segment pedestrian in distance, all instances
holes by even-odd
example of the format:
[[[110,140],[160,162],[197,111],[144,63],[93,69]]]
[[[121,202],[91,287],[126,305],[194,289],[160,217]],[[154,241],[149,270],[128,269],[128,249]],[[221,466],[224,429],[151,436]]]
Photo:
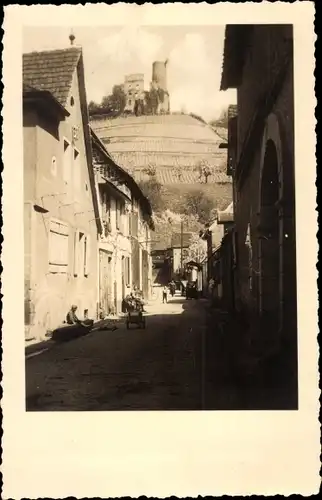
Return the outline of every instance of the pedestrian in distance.
[[[170,293],[173,298],[175,294],[175,290],[176,286],[174,281],[172,279],[171,282],[169,284]]]
[[[163,303],[167,303],[167,298],[168,290],[166,286],[165,285],[163,289],[163,293],[162,295],[163,299],[162,301]]]

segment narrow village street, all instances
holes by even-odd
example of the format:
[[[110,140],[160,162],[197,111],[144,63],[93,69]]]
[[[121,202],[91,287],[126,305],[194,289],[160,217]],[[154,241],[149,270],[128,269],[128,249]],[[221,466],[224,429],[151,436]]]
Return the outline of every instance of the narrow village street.
[[[27,410],[31,411],[152,410],[201,410],[204,405],[204,371],[202,351],[205,327],[205,301],[186,300],[178,296],[169,299],[168,304],[162,304],[161,289],[154,289],[157,291],[147,307],[146,322],[146,329],[140,329],[133,325],[127,331],[124,319],[120,321],[116,331],[94,331],[84,337],[51,346],[47,351],[26,358],[26,381]]]

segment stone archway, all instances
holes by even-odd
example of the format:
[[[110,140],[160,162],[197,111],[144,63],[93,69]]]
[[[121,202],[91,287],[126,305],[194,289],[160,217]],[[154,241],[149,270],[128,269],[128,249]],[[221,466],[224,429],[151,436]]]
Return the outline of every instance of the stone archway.
[[[259,235],[260,279],[260,311],[264,326],[271,330],[273,333],[278,331],[280,324],[280,311],[281,295],[282,291],[280,285],[281,261],[279,238],[280,232],[279,200],[280,198],[280,173],[277,149],[275,143],[272,139],[268,139],[265,144],[265,149],[262,166],[260,190]]]

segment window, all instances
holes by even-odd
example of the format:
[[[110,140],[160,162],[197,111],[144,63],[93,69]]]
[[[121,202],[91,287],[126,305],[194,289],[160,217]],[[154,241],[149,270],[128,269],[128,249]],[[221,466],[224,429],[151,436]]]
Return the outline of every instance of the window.
[[[102,198],[101,196],[102,204],[102,215],[103,221],[109,224],[111,224],[111,200],[107,192],[108,191],[102,191]]]
[[[49,234],[49,271],[52,273],[61,273],[66,274],[68,270],[68,226],[65,224],[58,221],[50,221]]]
[[[130,257],[126,257],[125,260],[125,281],[127,286],[130,285]]]
[[[133,237],[137,237],[138,235],[138,215],[136,212],[132,212],[131,217],[131,234]]]
[[[105,192],[105,204],[106,218],[107,222],[111,223],[111,200],[109,196]]]
[[[116,199],[115,205],[116,205],[115,209],[116,215],[116,229],[119,230],[120,228],[120,202],[117,200]]]
[[[74,185],[75,189],[79,190],[81,185],[81,175],[80,160],[80,156],[79,151],[75,148],[74,147],[73,154],[73,173]]]
[[[75,234],[74,257],[74,277],[80,276],[78,277],[83,276],[87,277],[89,275],[90,255],[90,237],[84,233],[80,231],[76,231]]]
[[[131,106],[132,103],[131,98],[128,102],[129,105]]]
[[[70,144],[68,140],[64,139],[63,142],[63,177],[66,184],[70,181],[71,169],[71,151]]]

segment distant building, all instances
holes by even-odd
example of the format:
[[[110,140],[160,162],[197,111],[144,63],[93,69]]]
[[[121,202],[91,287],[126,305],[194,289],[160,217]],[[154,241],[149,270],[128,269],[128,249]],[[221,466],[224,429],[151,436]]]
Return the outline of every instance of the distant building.
[[[152,64],[152,78],[149,91],[144,91],[144,74],[139,73],[125,76],[124,89],[126,97],[126,103],[124,111],[126,113],[136,114],[140,115],[149,114],[155,115],[160,114],[168,114],[170,111],[170,106],[169,93],[167,87],[167,62],[157,61]]]
[[[62,50],[35,52],[23,55],[23,139],[24,161],[24,240],[25,262],[25,324],[26,340],[43,340],[47,332],[60,326],[72,304],[78,305],[78,315],[96,318],[97,304],[97,234],[100,230],[95,185],[92,169],[91,149],[85,89],[82,51],[79,47]]]
[[[170,268],[170,278],[178,277],[183,272],[184,268],[184,262],[188,255],[188,249],[190,245],[192,233],[183,233],[182,235],[179,233],[173,235],[171,241],[171,246],[167,250],[167,257],[169,262]]]
[[[144,101],[145,96],[144,91],[144,74],[133,74],[125,76],[124,89],[125,94],[126,98],[125,112],[129,112],[134,113],[135,105],[136,101],[140,100]]]

